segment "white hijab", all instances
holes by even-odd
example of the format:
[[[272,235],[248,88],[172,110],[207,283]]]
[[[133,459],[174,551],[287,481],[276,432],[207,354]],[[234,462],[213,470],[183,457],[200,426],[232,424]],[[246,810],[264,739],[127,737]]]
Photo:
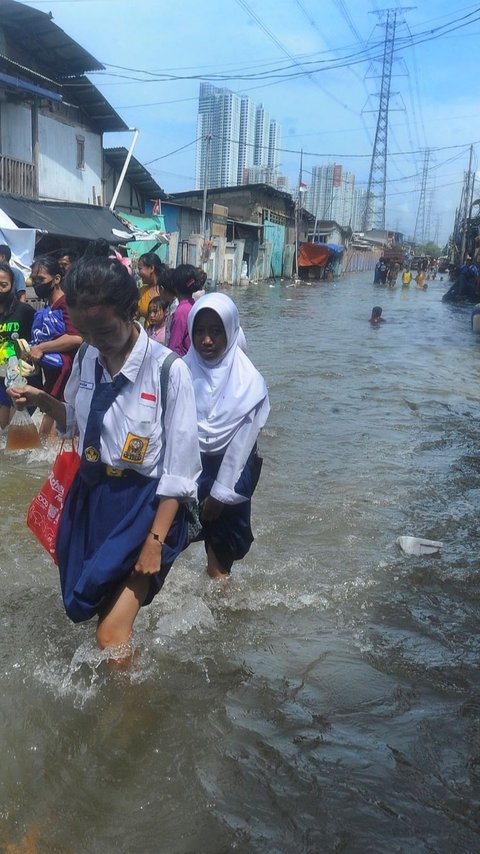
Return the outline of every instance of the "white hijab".
[[[188,329],[192,344],[184,359],[192,374],[197,410],[200,451],[213,454],[224,451],[246,416],[268,397],[266,382],[239,346],[242,337],[238,311],[234,302],[226,294],[210,293],[200,298],[193,306],[188,316]],[[196,317],[202,309],[212,309],[221,318],[225,331],[227,343],[226,349],[215,363],[203,359],[193,345],[193,330]],[[267,405],[259,427],[263,426],[267,418],[269,409]]]

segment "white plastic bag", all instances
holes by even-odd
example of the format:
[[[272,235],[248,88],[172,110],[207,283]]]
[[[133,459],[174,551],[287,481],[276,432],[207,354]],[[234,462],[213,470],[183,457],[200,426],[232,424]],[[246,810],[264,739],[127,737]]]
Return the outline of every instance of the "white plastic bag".
[[[401,536],[397,538],[397,543],[406,554],[415,555],[422,555],[433,554],[439,551],[443,546],[443,542],[409,536]]]

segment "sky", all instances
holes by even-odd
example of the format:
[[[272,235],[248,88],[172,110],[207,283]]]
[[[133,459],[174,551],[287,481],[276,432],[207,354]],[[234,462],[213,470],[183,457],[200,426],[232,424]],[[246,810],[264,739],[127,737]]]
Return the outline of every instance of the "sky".
[[[167,193],[195,189],[195,149],[199,80],[205,80],[249,96],[262,105],[282,127],[280,172],[288,176],[293,187],[298,185],[301,162],[303,183],[310,184],[312,167],[336,163],[355,175],[357,187],[367,188],[377,124],[387,9],[396,9],[395,51],[391,79],[388,126],[386,226],[410,237],[415,233],[423,178],[425,174],[424,210],[430,238],[442,246],[452,231],[473,144],[472,169],[476,170],[480,133],[477,54],[480,35],[480,5],[442,0],[425,0],[417,6],[391,6],[372,0],[211,0],[208,4],[192,0],[56,0],[30,0],[27,5],[52,14],[54,22],[107,67],[105,71],[88,75],[129,126],[140,130],[134,153]],[[133,134],[105,134],[104,146],[129,145]]]

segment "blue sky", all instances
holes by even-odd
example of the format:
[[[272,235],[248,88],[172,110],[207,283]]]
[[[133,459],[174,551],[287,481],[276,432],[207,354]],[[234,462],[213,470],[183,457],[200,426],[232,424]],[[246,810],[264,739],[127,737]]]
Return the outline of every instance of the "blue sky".
[[[228,0],[200,3],[196,0],[134,0],[31,0],[26,4],[54,15],[54,22],[108,67],[106,72],[89,76],[127,123],[141,131],[134,155],[146,165],[167,193],[194,188],[195,147],[198,79],[148,80],[152,72],[184,77],[224,74],[228,79],[213,82],[261,101],[272,117],[282,124],[281,169],[296,184],[303,147],[303,179],[308,185],[312,166],[336,162],[355,175],[359,186],[367,186],[378,108],[379,64],[368,59],[382,54],[385,30],[381,10],[395,7],[372,0]],[[426,0],[422,4],[397,14],[397,46],[391,84],[387,182],[387,226],[412,234],[417,214],[425,148],[430,149],[427,194],[431,236],[444,241],[452,229],[472,142],[480,144],[479,98],[477,94],[480,5]],[[279,81],[234,79],[238,75],[265,73],[288,65],[295,77]],[[129,144],[129,134],[105,136],[105,145]],[[473,164],[477,167],[476,146]]]

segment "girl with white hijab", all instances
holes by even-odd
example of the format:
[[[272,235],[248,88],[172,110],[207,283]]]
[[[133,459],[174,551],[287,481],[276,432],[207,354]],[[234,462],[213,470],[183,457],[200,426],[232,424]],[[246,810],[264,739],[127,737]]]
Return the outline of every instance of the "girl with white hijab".
[[[259,478],[262,462],[257,453],[257,438],[268,417],[270,408],[266,382],[243,351],[245,339],[241,330],[238,311],[234,302],[226,294],[212,293],[201,297],[192,308],[188,317],[189,334],[193,344],[184,358],[192,375],[196,402],[202,470],[198,485],[203,533],[207,555],[207,572],[213,578],[226,578],[234,561],[243,558],[250,548],[253,538],[250,524],[251,498]]]

